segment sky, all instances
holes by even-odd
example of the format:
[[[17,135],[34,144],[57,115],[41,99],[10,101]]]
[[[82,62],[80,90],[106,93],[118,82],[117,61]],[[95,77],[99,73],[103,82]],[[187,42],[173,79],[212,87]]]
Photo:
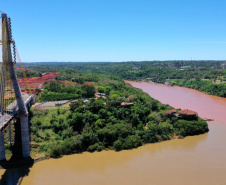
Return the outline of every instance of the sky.
[[[110,61],[114,62],[127,61],[162,60],[226,60],[226,0],[0,0],[0,11],[7,13],[12,20],[12,30],[22,62],[68,61],[77,62],[100,61]]]

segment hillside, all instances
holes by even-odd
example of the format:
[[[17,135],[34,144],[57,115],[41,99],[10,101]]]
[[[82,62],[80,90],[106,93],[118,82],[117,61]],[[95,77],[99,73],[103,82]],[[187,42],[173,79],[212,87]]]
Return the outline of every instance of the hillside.
[[[30,113],[31,119],[30,123],[32,150],[32,157],[46,157],[58,157],[65,154],[78,153],[85,151],[99,151],[108,149],[121,150],[135,148],[144,144],[158,142],[171,139],[177,137],[182,138],[189,135],[201,134],[208,131],[207,123],[199,118],[191,120],[186,120],[176,117],[170,118],[166,116],[166,111],[173,108],[168,105],[164,105],[152,98],[146,93],[127,84],[119,77],[99,72],[78,72],[73,69],[60,69],[59,80],[67,80],[72,79],[78,84],[74,86],[76,93],[81,92],[81,96],[86,99],[75,100],[67,107],[63,106],[50,108],[33,108]],[[59,92],[64,88],[59,83],[57,88],[54,88],[57,82],[50,82],[45,85],[43,93],[60,93],[66,92]],[[87,90],[82,89],[87,81],[92,84],[86,85],[94,89],[93,94],[87,95]],[[101,92],[99,97],[93,95]]]

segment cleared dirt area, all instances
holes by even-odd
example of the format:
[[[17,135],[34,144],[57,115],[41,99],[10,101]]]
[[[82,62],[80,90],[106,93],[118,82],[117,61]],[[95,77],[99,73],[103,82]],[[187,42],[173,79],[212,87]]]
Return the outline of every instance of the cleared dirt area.
[[[43,88],[44,86],[44,82],[49,82],[55,80],[55,77],[60,75],[59,74],[58,72],[49,72],[44,74],[43,73],[42,77],[35,77],[27,78],[29,85],[32,88]],[[27,87],[27,84],[25,79],[23,78],[22,78],[18,80],[20,87]]]

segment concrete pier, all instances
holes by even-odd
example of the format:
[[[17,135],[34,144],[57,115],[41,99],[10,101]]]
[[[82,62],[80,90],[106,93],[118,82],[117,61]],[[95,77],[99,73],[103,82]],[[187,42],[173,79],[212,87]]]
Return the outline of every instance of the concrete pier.
[[[21,133],[22,149],[22,154],[24,158],[29,157],[30,157],[30,143],[29,132],[28,119],[28,115],[21,115],[20,118],[21,129]]]

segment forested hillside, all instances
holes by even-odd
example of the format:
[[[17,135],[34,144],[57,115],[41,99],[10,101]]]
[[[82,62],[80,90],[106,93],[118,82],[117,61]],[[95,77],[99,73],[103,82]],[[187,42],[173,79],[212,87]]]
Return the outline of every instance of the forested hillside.
[[[34,147],[33,151],[47,156],[58,157],[65,154],[78,153],[85,151],[99,151],[107,149],[121,150],[134,148],[142,145],[146,143],[151,143],[168,140],[174,137],[184,137],[190,135],[202,134],[208,131],[207,123],[199,118],[195,120],[187,120],[167,117],[165,111],[173,108],[168,105],[164,105],[152,98],[141,90],[137,89],[126,83],[120,78],[115,76],[99,72],[77,72],[76,70],[67,68],[59,70],[61,75],[58,77],[62,80],[74,80],[75,86],[66,86],[65,91],[76,94],[80,91],[82,96],[84,96],[82,86],[88,82],[93,84],[96,92],[102,93],[103,97],[95,98],[85,95],[88,101],[84,101],[84,99],[76,100],[71,103],[68,110],[66,107],[46,108],[33,108],[30,113],[31,117],[31,139]],[[53,93],[63,93],[64,87],[56,82],[51,82],[46,84],[43,94],[50,92]]]
[[[125,80],[144,81],[152,81],[158,83],[165,83],[166,81],[170,81],[177,85],[191,88],[211,94],[217,96],[226,97],[226,61],[143,61],[141,62],[102,62],[77,63],[73,62],[65,63],[45,63],[25,64],[30,69],[37,70],[43,72],[48,72],[51,68],[51,71],[58,71],[61,69],[56,66],[66,67],[80,71],[101,71],[106,72],[109,74],[117,75]],[[64,75],[64,79],[70,79],[69,75]],[[78,77],[76,75],[75,79],[76,81]]]

